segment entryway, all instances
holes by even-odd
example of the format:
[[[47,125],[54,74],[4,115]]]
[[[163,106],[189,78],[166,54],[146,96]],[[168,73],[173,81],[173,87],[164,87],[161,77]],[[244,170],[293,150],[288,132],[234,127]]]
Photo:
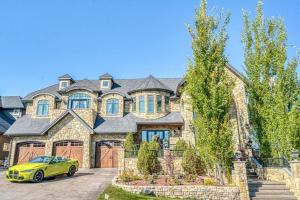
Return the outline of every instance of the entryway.
[[[121,147],[121,142],[119,141],[103,141],[96,143],[96,156],[95,167],[98,168],[116,168],[118,167],[118,163],[119,151]]]

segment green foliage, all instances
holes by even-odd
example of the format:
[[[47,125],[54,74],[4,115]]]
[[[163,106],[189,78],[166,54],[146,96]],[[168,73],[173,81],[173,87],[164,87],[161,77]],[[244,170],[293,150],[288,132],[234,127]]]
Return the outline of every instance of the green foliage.
[[[185,149],[189,148],[189,146],[184,139],[180,138],[179,141],[178,139],[175,145],[174,150],[187,150]]]
[[[148,142],[144,142],[142,143],[138,154],[137,167],[140,173],[144,175],[146,175],[156,173],[160,171],[160,164],[158,160],[158,152],[160,148],[159,144],[155,141],[153,141],[149,143]]]
[[[258,1],[256,18],[252,21],[249,20],[249,16],[247,12],[244,13],[244,31],[242,40],[244,44],[244,64],[246,68],[247,76],[245,80],[249,97],[249,103],[250,121],[256,135],[260,144],[260,150],[263,157],[285,157],[289,158],[291,150],[295,148],[299,149],[300,135],[300,119],[299,114],[300,106],[300,84],[296,73],[296,69],[298,65],[298,57],[295,57],[288,61],[287,56],[287,32],[282,20],[273,18],[267,19],[263,17],[262,1]]]
[[[197,117],[193,120],[193,127],[196,139],[196,146],[204,161],[207,167],[217,172],[216,174],[221,184],[224,184],[223,176],[230,170],[233,156],[233,134],[229,120],[229,111],[233,102],[232,93],[233,82],[228,76],[225,70],[226,65],[228,65],[228,61],[225,55],[225,49],[227,37],[226,27],[230,20],[229,15],[209,16],[206,13],[206,1],[202,0],[200,9],[196,13],[195,29],[189,28],[192,38],[193,58],[189,63],[188,70],[185,76],[186,84],[186,92],[191,98],[191,102],[193,110]]]
[[[136,153],[135,150],[136,152],[136,147],[134,142],[134,138],[132,133],[128,133],[126,136],[124,144],[125,153],[125,157],[132,157],[137,154],[134,153]]]
[[[184,151],[182,161],[182,167],[186,175],[204,175],[205,173],[205,166],[201,158],[198,154],[196,150],[197,149],[189,148]]]
[[[212,186],[216,185],[216,181],[212,179],[208,178],[206,179],[204,179],[204,185],[207,186]]]
[[[121,181],[126,183],[129,182],[137,180],[141,180],[141,177],[140,177],[131,170],[124,170],[118,177]]]

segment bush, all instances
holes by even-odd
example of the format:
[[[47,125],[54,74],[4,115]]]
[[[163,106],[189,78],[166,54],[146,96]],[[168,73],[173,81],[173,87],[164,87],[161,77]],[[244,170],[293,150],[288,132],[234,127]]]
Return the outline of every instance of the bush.
[[[216,181],[210,178],[206,179],[204,179],[204,185],[208,186],[212,186],[216,185]]]
[[[197,179],[197,175],[189,174],[185,176],[185,181],[189,183],[193,182]]]
[[[131,170],[124,170],[119,176],[118,178],[123,182],[125,182],[125,183],[137,180],[138,180],[142,179]]]
[[[189,146],[184,139],[180,138],[179,141],[178,139],[175,145],[174,150],[183,150],[183,151],[189,148]]]
[[[128,133],[125,140],[124,145],[125,153],[125,157],[132,157],[133,154],[134,156],[134,151],[136,151],[135,143],[134,142],[134,138],[132,133]]]
[[[190,175],[188,174],[197,175],[204,175],[205,173],[205,167],[203,162],[201,158],[197,153],[196,149],[192,148],[189,148],[184,151],[182,161],[182,167],[185,173],[185,174]]]
[[[158,153],[160,149],[160,148],[159,144],[155,141],[153,141],[149,143],[147,142],[143,142],[138,153],[137,167],[140,173],[144,175],[152,174],[154,173],[158,173],[160,170],[161,169],[160,164],[158,160]]]

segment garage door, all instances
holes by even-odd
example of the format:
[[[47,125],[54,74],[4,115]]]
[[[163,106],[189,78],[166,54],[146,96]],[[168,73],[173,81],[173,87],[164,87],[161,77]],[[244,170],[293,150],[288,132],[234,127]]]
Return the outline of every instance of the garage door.
[[[117,141],[108,141],[110,142],[105,142],[97,143],[96,154],[96,167],[107,168],[117,168],[118,166],[118,153],[121,147],[121,142]]]
[[[77,159],[80,167],[82,166],[83,156],[83,142],[79,141],[60,141],[54,143],[54,150],[53,155],[68,158]]]
[[[44,143],[36,142],[25,142],[17,145],[17,150],[16,154],[15,163],[20,164],[18,163],[23,163],[28,161],[35,157],[39,156],[43,156],[45,153],[45,145]]]

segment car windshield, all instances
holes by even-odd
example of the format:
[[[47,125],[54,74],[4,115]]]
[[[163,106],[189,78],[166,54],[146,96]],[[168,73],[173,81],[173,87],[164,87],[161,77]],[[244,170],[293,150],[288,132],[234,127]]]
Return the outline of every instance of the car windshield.
[[[36,157],[30,160],[29,162],[32,163],[49,163],[52,158],[48,156],[38,156],[40,157]]]

